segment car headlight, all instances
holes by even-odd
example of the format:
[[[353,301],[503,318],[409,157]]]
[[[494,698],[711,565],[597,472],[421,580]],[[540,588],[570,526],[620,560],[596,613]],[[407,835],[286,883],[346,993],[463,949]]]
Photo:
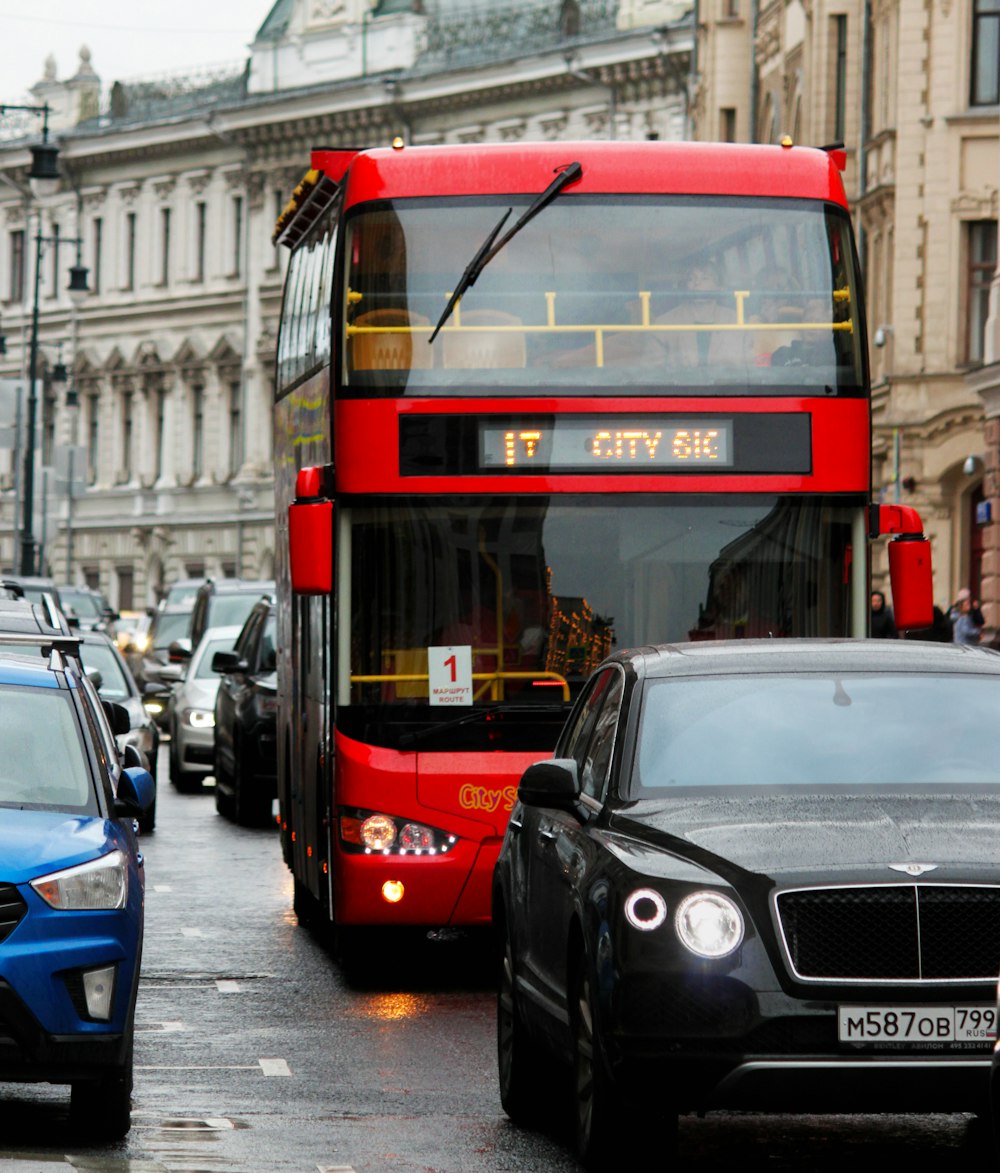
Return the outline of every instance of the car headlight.
[[[625,901],[625,914],[628,921],[633,927],[642,931],[651,931],[660,927],[667,918],[667,905],[662,895],[653,889],[643,888],[632,892]]]
[[[744,934],[744,922],[741,912],[732,900],[720,893],[712,891],[701,891],[689,895],[679,904],[675,917],[675,928],[678,936],[687,949],[701,957],[712,958],[723,957],[734,951],[742,941]]]
[[[215,724],[214,711],[194,708],[183,709],[181,716],[183,723],[194,729],[202,729],[213,728]]]
[[[41,877],[30,882],[32,889],[54,909],[67,911],[120,909],[125,907],[128,896],[128,875],[125,857],[121,851],[115,851],[96,860]]]

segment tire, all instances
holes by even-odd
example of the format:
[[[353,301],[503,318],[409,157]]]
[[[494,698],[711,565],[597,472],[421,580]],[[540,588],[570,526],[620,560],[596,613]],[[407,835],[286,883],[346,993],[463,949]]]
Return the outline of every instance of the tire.
[[[519,1009],[515,983],[514,954],[509,932],[505,930],[497,980],[497,1065],[501,1104],[506,1114],[515,1124],[530,1125],[538,1123],[551,1099],[545,1088],[545,1057],[526,1031]]]
[[[156,816],[156,801],[154,797],[153,803],[146,814],[137,820],[139,828],[141,834],[147,834],[151,833],[155,830]]]
[[[180,793],[189,793],[197,791],[201,787],[202,777],[200,773],[182,770],[176,750],[176,738],[172,736],[169,763],[170,782]]]
[[[270,800],[265,801],[255,790],[252,773],[248,772],[245,767],[246,755],[241,741],[234,741],[234,764],[232,788],[234,819],[241,826],[263,827],[270,823]]]
[[[133,1061],[131,1050],[126,1065],[112,1074],[92,1080],[74,1082],[71,1086],[71,1121],[73,1128],[90,1140],[111,1141],[122,1139],[129,1132],[131,1124],[131,1096],[133,1084]]]
[[[586,959],[581,957],[572,987],[571,1009],[573,1033],[573,1122],[576,1152],[582,1164],[594,1173],[615,1168],[622,1155],[620,1144],[623,1129],[615,1127],[619,1112],[618,1098],[606,1061],[600,1038],[595,983]]]

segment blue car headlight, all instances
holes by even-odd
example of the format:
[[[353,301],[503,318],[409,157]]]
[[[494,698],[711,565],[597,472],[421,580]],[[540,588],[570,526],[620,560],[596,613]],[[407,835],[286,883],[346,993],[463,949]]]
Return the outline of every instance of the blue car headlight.
[[[51,907],[60,911],[111,910],[125,908],[128,896],[128,874],[125,856],[121,851],[115,851],[98,859],[32,880],[29,885]]]

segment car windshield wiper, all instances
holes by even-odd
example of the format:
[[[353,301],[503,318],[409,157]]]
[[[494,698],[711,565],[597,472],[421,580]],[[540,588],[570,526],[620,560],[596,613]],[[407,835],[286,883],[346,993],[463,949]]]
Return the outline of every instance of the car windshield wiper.
[[[582,165],[576,161],[566,166],[547,187],[532,203],[498,242],[494,242],[513,210],[509,208],[484,241],[464,271],[449,299],[447,304],[428,341],[432,343],[464,293],[471,287],[488,264],[524,226],[550,203],[565,187],[579,179],[582,174]]]
[[[569,706],[535,704],[513,705],[505,703],[500,703],[479,707],[446,721],[427,726],[414,732],[408,732],[401,735],[398,741],[399,748],[409,748],[439,733],[484,719],[501,712],[505,715],[547,714],[564,716]]]

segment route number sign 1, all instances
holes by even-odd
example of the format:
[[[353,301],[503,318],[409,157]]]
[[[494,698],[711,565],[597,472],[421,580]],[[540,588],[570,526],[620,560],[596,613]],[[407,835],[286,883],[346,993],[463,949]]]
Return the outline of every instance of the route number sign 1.
[[[469,706],[473,704],[472,653],[471,646],[428,647],[429,693],[429,705],[454,706]]]

